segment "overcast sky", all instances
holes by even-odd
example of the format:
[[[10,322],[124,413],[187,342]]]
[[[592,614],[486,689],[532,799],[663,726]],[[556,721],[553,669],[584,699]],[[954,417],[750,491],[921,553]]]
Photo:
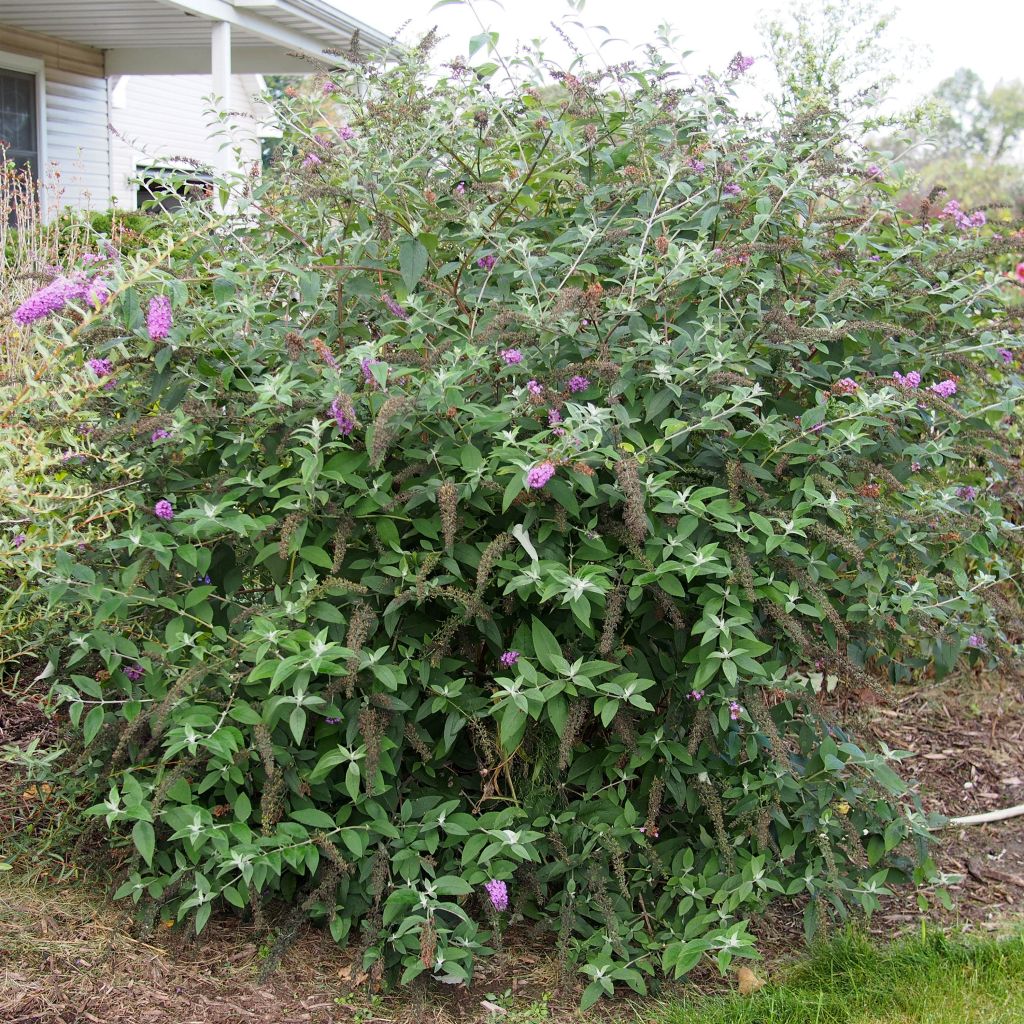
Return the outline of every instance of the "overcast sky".
[[[959,67],[972,67],[991,85],[1000,78],[1024,77],[1024,2],[1020,0],[893,0],[899,13],[892,31],[892,42],[902,42],[907,60],[906,82],[897,89],[898,102],[910,104]],[[783,0],[586,0],[581,19],[586,25],[602,25],[624,42],[606,46],[603,51],[610,64],[628,58],[635,47],[653,39],[657,25],[668,20],[680,38],[682,49],[695,51],[685,64],[688,71],[721,70],[737,50],[758,57],[763,51],[757,27],[763,15],[792,6]],[[456,3],[431,12],[434,0],[381,0],[363,5],[349,0],[331,1],[385,32],[392,32],[408,20],[402,39],[414,39],[435,24],[447,38],[438,51],[441,55],[466,54],[468,38],[480,31],[471,13]],[[558,42],[550,23],[569,11],[566,0],[507,0],[500,6],[492,0],[477,0],[476,7],[489,28],[499,31],[504,52],[518,39],[548,38],[547,53],[562,60],[568,52]],[[606,37],[596,31],[591,37],[597,42]]]

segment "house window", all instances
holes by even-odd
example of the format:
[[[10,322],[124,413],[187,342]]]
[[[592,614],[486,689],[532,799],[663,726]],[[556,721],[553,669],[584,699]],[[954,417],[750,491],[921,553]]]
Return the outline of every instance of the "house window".
[[[4,149],[6,158],[12,161],[19,170],[28,167],[33,175],[39,177],[39,130],[35,75],[28,73],[0,68],[0,148]]]
[[[186,202],[211,197],[213,192],[212,179],[206,175],[167,168],[139,167],[138,172],[138,186],[136,195],[137,209],[141,210],[148,209],[176,210]]]

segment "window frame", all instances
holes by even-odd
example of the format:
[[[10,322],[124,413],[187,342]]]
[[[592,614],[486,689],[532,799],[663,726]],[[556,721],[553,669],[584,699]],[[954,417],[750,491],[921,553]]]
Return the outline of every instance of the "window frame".
[[[36,181],[41,184],[45,179],[45,171],[48,165],[48,137],[46,113],[46,85],[45,62],[42,58],[32,57],[0,50],[0,69],[10,71],[33,75],[35,79],[37,154],[38,167],[34,168]],[[47,214],[45,189],[38,189],[43,216]]]

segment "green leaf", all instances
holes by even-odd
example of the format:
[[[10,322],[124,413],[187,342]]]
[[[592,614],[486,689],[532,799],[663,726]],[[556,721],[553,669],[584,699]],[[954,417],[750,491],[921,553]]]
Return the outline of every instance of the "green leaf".
[[[301,808],[290,811],[290,818],[310,827],[326,829],[332,829],[335,825],[335,821],[328,813],[316,808]]]
[[[549,671],[558,672],[555,659],[562,660],[562,653],[559,643],[551,631],[535,616],[532,620],[531,631],[535,655],[543,667]]]
[[[103,724],[104,718],[104,709],[102,705],[98,705],[90,710],[85,720],[83,727],[83,739],[86,746],[90,744],[99,732]]]
[[[428,263],[428,253],[426,248],[418,239],[408,236],[399,241],[399,260],[401,276],[407,292],[411,293],[423,275]]]
[[[151,867],[155,848],[155,833],[153,825],[149,821],[138,820],[133,827],[132,834],[134,844],[147,865]]]

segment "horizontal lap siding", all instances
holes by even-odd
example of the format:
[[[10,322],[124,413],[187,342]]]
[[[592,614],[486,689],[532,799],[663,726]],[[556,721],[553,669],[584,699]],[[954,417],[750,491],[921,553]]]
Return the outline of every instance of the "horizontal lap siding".
[[[133,209],[136,204],[136,188],[130,183],[140,167],[179,165],[174,159],[182,157],[210,166],[214,165],[222,136],[211,138],[212,116],[209,111],[212,82],[209,75],[157,75],[153,76],[129,76],[125,90],[125,107],[112,109],[111,119],[116,131],[114,142],[114,177],[115,195],[119,205]],[[256,123],[243,117],[235,120],[236,139],[242,144],[243,163],[246,167],[260,159],[261,145],[255,137]],[[244,114],[254,113],[247,76],[233,76],[231,108]]]
[[[84,208],[105,209],[109,204],[110,180],[107,123],[107,90],[102,52],[51,37],[22,31],[0,24],[0,50],[44,60],[46,84],[46,156],[50,166],[49,173],[57,176],[56,190],[63,204]]]

